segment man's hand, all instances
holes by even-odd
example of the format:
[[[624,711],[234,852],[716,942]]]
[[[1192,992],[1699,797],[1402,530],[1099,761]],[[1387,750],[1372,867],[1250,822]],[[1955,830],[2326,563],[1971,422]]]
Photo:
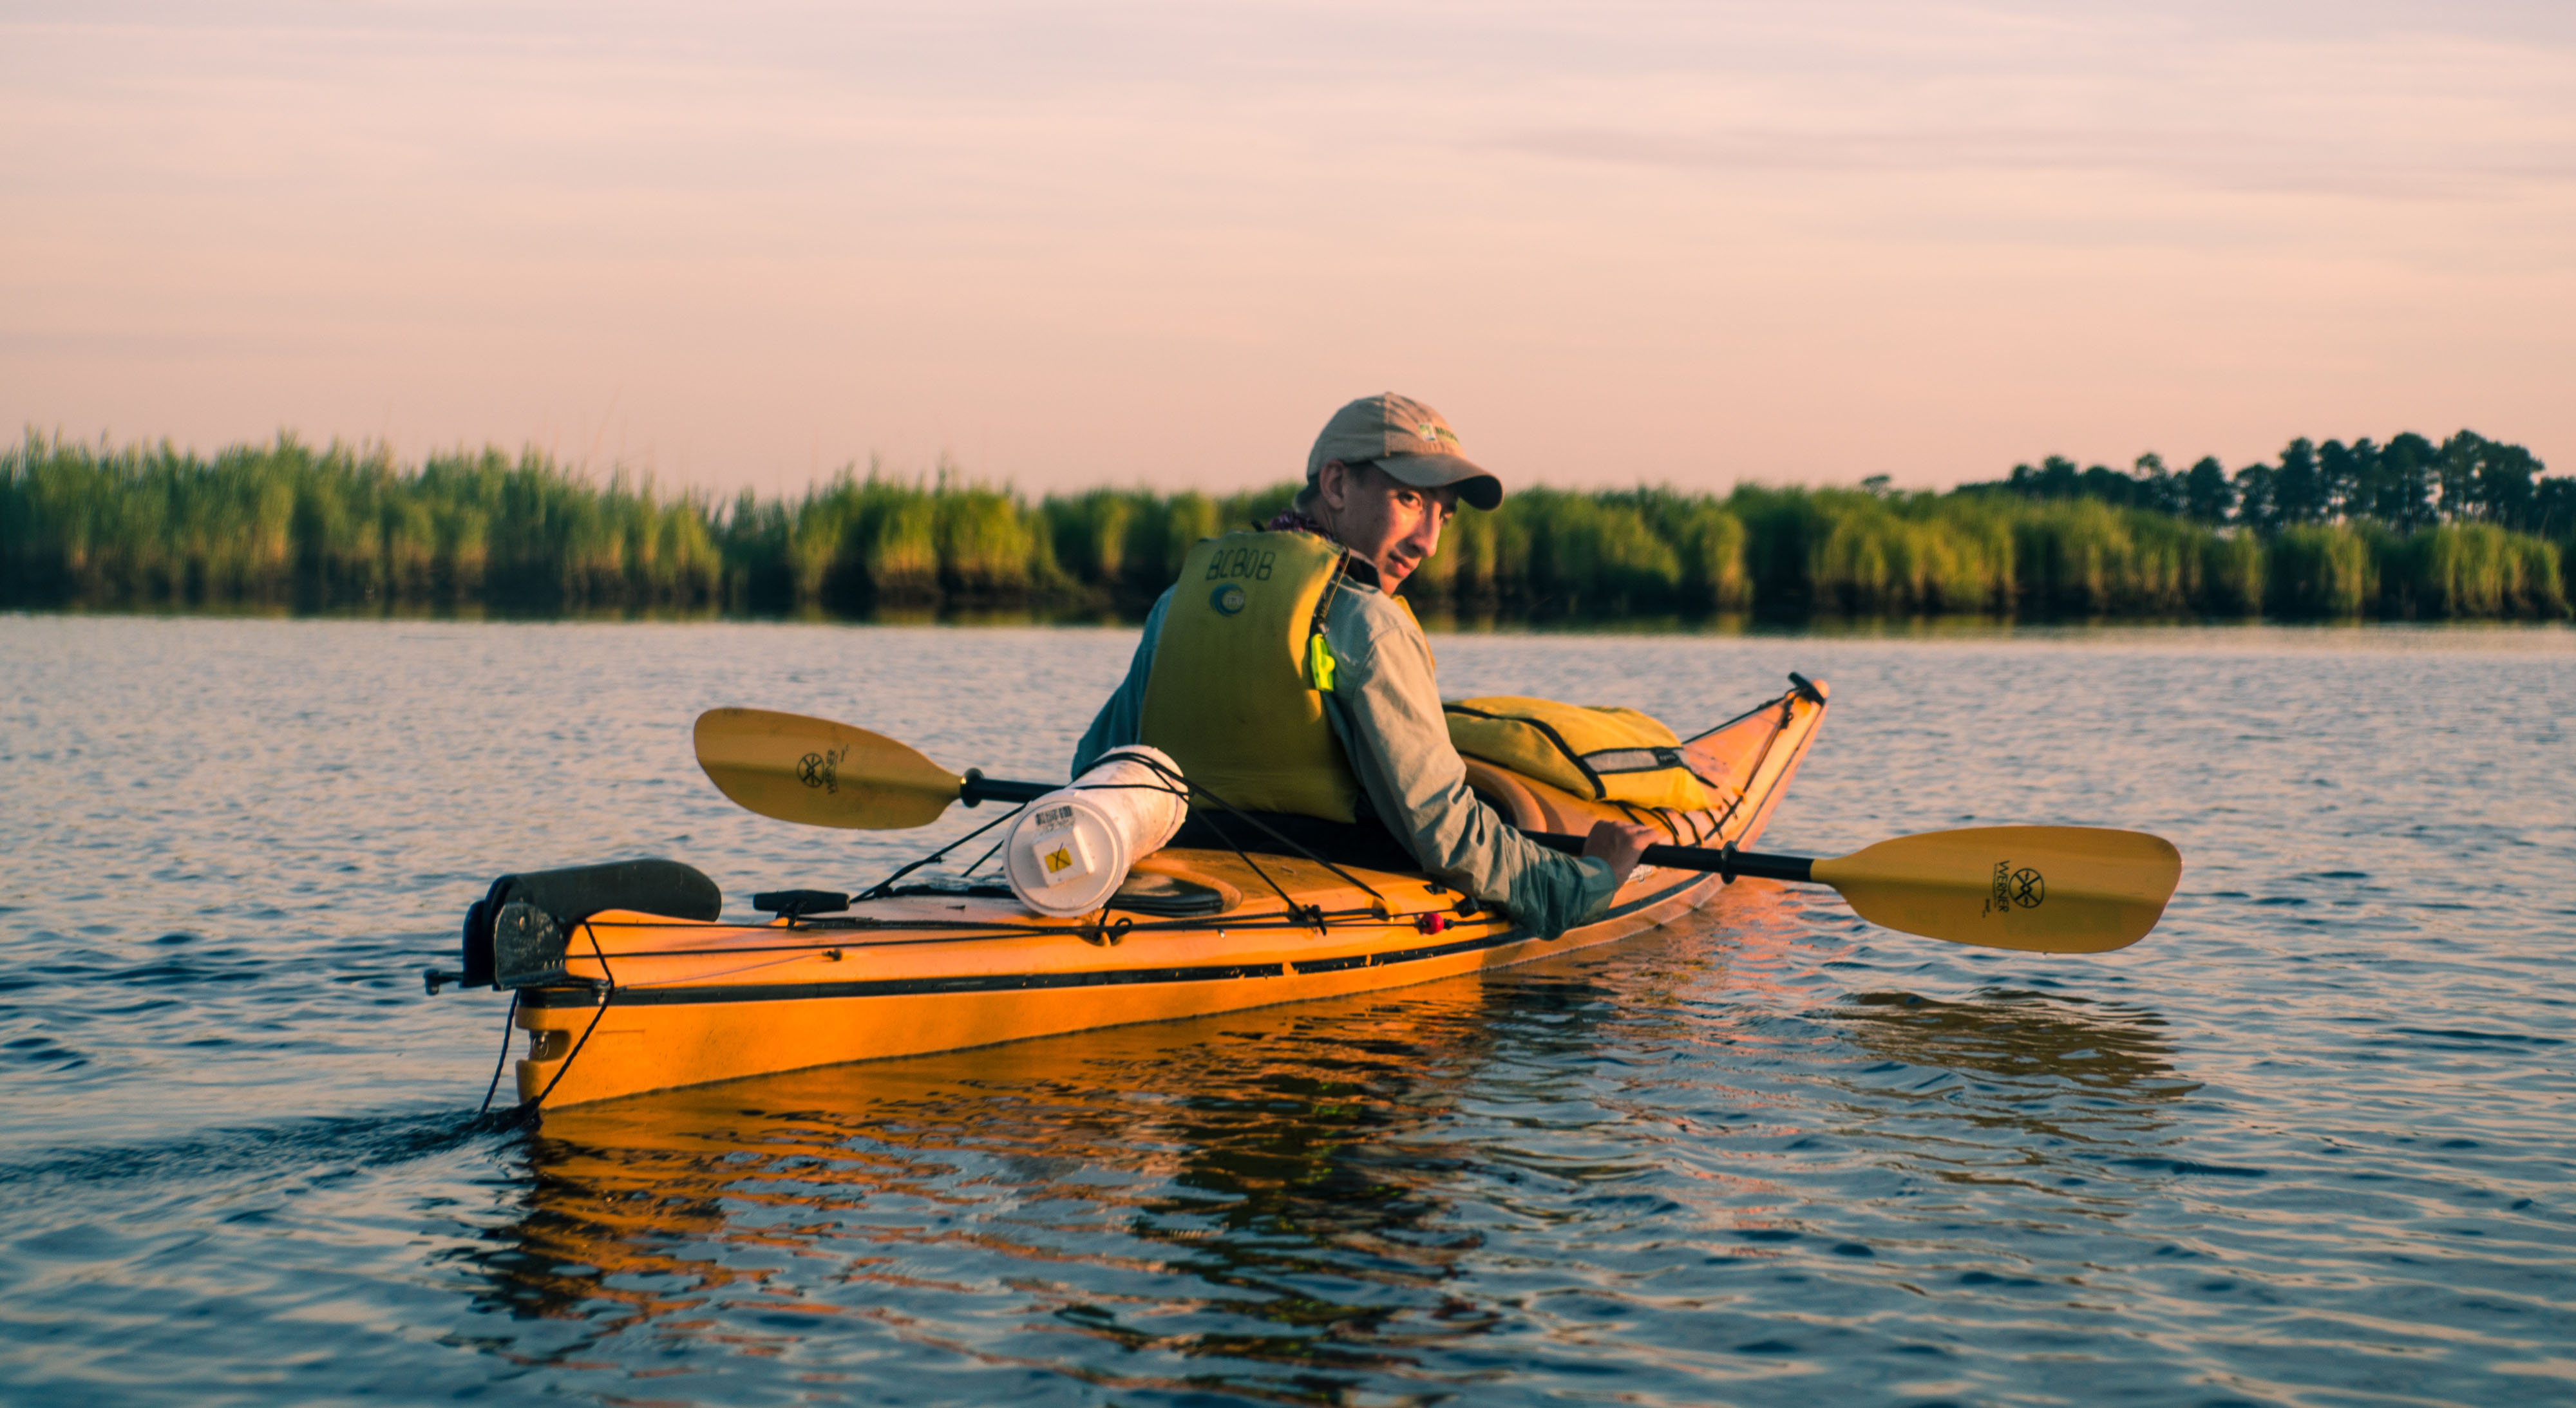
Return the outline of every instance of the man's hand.
[[[1638,862],[1644,849],[1662,838],[1661,833],[1650,827],[1602,819],[1595,824],[1586,838],[1582,856],[1603,858],[1608,862],[1615,885],[1623,884]]]

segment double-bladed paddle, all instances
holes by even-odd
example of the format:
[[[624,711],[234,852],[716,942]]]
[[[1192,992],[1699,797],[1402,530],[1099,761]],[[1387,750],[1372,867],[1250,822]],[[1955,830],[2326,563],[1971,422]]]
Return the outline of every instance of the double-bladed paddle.
[[[2105,828],[2006,826],[1961,829],[1894,838],[1837,858],[1813,859],[1674,845],[1647,846],[1643,864],[1831,886],[1864,918],[1883,927],[1954,942],[2035,952],[2090,953],[2123,948],[2152,930],[2179,883],[2181,857],[2171,843],[2150,834]],[[952,773],[901,742],[833,721],[756,709],[720,708],[701,715],[694,730],[698,762],[726,797],[763,816],[806,824],[859,829],[904,829],[928,825],[955,802],[1029,801],[1057,785],[987,779],[978,772]],[[1579,854],[1583,837],[1525,832],[1534,843]]]

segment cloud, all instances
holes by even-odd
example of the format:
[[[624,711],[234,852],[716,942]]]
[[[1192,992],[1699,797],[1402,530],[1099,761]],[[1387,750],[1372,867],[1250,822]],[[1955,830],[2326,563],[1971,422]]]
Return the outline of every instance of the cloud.
[[[1926,174],[1972,172],[2126,175],[2224,192],[2346,196],[2378,200],[2437,201],[2496,199],[2576,183],[2576,143],[2499,154],[2480,147],[2461,153],[2351,151],[2345,144],[2305,145],[2285,140],[2154,130],[2037,131],[2014,128],[1889,129],[1833,132],[1793,128],[1743,129],[1700,135],[1594,127],[1527,130],[1491,139],[1490,149],[1572,162],[1644,167],[1699,174],[1810,175]]]

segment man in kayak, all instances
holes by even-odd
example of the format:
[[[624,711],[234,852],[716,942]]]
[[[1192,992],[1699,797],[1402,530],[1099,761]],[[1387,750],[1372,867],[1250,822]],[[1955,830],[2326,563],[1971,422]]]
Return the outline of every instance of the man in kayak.
[[[1448,734],[1430,648],[1411,612],[1393,593],[1434,550],[1459,501],[1490,512],[1504,495],[1499,479],[1468,460],[1448,422],[1424,404],[1390,393],[1354,401],[1333,414],[1309,455],[1305,488],[1264,530],[1205,540],[1192,549],[1178,583],[1153,606],[1127,676],[1084,734],[1073,764],[1077,776],[1110,748],[1143,741],[1172,755],[1193,784],[1226,805],[1197,808],[1173,845],[1272,850],[1262,829],[1228,813],[1237,810],[1325,858],[1382,870],[1419,870],[1547,937],[1599,918],[1655,833],[1629,823],[1598,822],[1578,859],[1534,845],[1474,796]]]

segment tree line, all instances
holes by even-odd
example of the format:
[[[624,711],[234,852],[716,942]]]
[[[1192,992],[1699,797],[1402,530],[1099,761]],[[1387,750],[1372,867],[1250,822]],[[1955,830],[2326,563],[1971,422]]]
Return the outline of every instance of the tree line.
[[[670,494],[624,474],[595,479],[535,453],[455,452],[404,465],[382,450],[279,439],[202,456],[163,445],[87,445],[33,436],[0,452],[0,606],[37,609],[261,604],[287,610],[431,609],[538,613],[646,609],[859,617],[997,609],[1134,620],[1167,584],[1198,537],[1262,522],[1288,503],[1293,483],[1224,495],[1103,488],[1029,498],[945,467],[922,477],[854,467],[793,496]],[[1663,489],[1514,491],[1498,513],[1462,512],[1406,591],[1421,610],[1458,616],[1579,620],[1749,612],[1778,617],[1960,613],[2033,617],[2560,618],[2567,615],[2571,480],[2548,477],[2528,451],[2463,432],[2443,440],[2292,442],[2277,462],[2225,473],[2209,458],[2176,475],[2150,454],[2126,472],[2054,458],[1946,494],[1895,491],[1882,476],[1853,489],[1738,486],[1723,495]]]
[[[2214,455],[2176,473],[2155,453],[2142,454],[2127,473],[2097,464],[2079,471],[2071,460],[2051,455],[2038,466],[2016,465],[2007,479],[1962,487],[1961,492],[2004,492],[2036,499],[2085,498],[2177,516],[2205,524],[2238,524],[2266,532],[2298,525],[2366,520],[2403,533],[2445,522],[2478,522],[2554,540],[2576,533],[2576,479],[2543,476],[2544,463],[2522,446],[2487,439],[2465,428],[2437,444],[2413,431],[2394,436],[2383,446],[2366,437],[2354,441],[2293,439],[2273,462],[2250,463],[2230,474]]]

